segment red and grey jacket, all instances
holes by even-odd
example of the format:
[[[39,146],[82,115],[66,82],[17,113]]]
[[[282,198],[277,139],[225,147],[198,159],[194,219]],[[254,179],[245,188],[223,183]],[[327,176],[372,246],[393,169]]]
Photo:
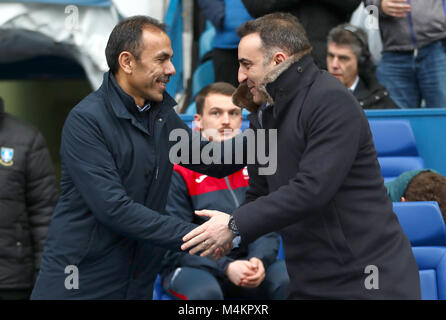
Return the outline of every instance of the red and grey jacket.
[[[221,179],[212,177],[195,172],[175,164],[170,187],[166,208],[167,215],[175,216],[187,221],[200,224],[208,219],[194,215],[194,210],[208,209],[221,211],[230,214],[245,201],[245,193],[248,187],[249,179],[247,168],[240,170],[233,174]],[[218,277],[223,277],[228,264],[233,261],[241,259],[248,260],[253,257],[260,258],[266,268],[276,260],[280,242],[278,234],[271,233],[257,239],[245,248],[234,249],[229,255],[217,261],[186,253],[176,252],[169,252],[164,262],[165,267],[162,274],[166,274],[179,266],[185,266],[205,269]]]

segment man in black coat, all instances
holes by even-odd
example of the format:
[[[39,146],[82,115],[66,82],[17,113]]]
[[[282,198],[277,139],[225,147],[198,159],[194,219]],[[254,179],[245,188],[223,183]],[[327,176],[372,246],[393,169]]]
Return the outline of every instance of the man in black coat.
[[[0,97],[0,180],[1,184],[0,191],[0,300],[7,300],[29,299],[33,285],[40,267],[40,261],[47,232],[59,193],[57,187],[55,174],[52,161],[44,137],[36,128],[16,117],[5,112],[2,99]]]
[[[233,97],[235,103],[253,110],[249,117],[251,126],[257,132],[262,129],[277,130],[277,171],[271,175],[261,175],[257,173],[258,164],[248,166],[250,181],[245,203],[234,211],[232,216],[216,211],[203,211],[198,214],[212,218],[185,236],[183,248],[192,254],[202,250],[202,257],[211,254],[217,246],[230,241],[237,235],[241,235],[241,245],[245,245],[263,234],[275,231],[282,235],[286,263],[290,279],[290,299],[420,299],[420,289],[418,269],[409,243],[392,209],[392,204],[386,193],[366,114],[343,84],[328,73],[317,69],[310,54],[311,47],[300,24],[291,14],[277,13],[248,22],[238,29],[241,39],[239,46],[239,88]]]
[[[386,88],[379,83],[376,77],[375,69],[368,47],[367,35],[362,29],[349,24],[342,24],[332,29],[328,35],[327,44],[327,70],[347,87],[357,99],[361,107],[365,109],[387,109],[398,108],[391,98]]]
[[[173,167],[170,150],[175,143],[169,135],[175,130],[190,133],[190,129],[179,117],[173,108],[175,102],[165,91],[170,77],[176,73],[171,60],[173,53],[170,40],[165,30],[165,26],[154,19],[144,16],[135,16],[120,22],[112,31],[106,49],[106,56],[110,71],[105,74],[102,86],[84,99],[72,109],[65,122],[62,134],[61,154],[62,162],[61,195],[52,219],[42,259],[41,268],[31,299],[151,299],[155,279],[161,267],[161,261],[167,249],[179,250],[182,236],[197,225],[167,216],[164,212]],[[223,177],[242,168],[244,165],[210,167],[199,164],[183,165],[208,175]]]

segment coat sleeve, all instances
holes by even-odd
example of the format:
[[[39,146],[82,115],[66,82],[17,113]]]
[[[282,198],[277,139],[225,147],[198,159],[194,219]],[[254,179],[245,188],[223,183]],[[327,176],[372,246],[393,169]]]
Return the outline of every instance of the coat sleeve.
[[[279,230],[303,220],[312,213],[325,207],[334,197],[348,174],[357,155],[361,130],[364,123],[362,111],[354,97],[347,92],[335,88],[318,91],[318,95],[314,94],[312,100],[308,99],[308,108],[303,113],[306,138],[307,143],[298,166],[298,173],[278,189],[238,208],[233,213],[234,218],[243,242],[251,242],[263,234]],[[278,157],[286,156],[279,153]]]
[[[41,257],[43,250],[44,244],[52,215],[57,202],[59,192],[57,187],[56,178],[52,161],[45,141],[41,133],[38,131],[33,140],[26,162],[26,202],[28,214],[28,219],[32,238],[34,258],[34,264],[37,272],[39,270]]]
[[[223,0],[198,0],[198,4],[204,15],[214,26],[217,29],[223,29],[225,17],[225,4]]]
[[[251,259],[253,257],[259,258],[263,262],[265,269],[269,267],[277,258],[278,250],[279,252],[280,240],[278,233],[273,232],[260,237],[253,242],[248,245],[248,255],[247,260]]]
[[[194,218],[194,208],[185,182],[182,176],[178,173],[174,171],[172,177],[166,208],[166,213],[170,216],[177,217],[189,222],[193,222]],[[214,276],[223,277],[227,266],[233,259],[225,256],[216,262],[207,258],[182,252],[170,251],[166,253],[163,264],[165,268],[173,269],[179,266],[186,267],[192,267],[206,270],[212,273]]]
[[[155,245],[179,251],[182,243],[182,237],[196,226],[196,225],[162,214],[134,201],[128,195],[122,184],[116,165],[98,124],[94,117],[87,113],[73,110],[68,117],[63,130],[62,137],[61,154],[63,163],[76,188],[80,193],[86,205],[99,222],[116,232],[129,238],[148,241]]]

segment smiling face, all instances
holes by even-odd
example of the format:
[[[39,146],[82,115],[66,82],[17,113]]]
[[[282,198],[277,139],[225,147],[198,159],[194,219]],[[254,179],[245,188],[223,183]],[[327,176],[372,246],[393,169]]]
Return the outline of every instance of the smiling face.
[[[356,56],[353,52],[348,45],[339,45],[333,42],[328,45],[327,54],[327,68],[330,73],[337,78],[348,88],[352,86],[355,81],[358,74],[358,61]]]
[[[176,72],[171,60],[173,55],[170,39],[165,32],[151,28],[144,28],[141,37],[141,43],[142,49],[139,58],[135,58],[132,54],[126,51],[122,52],[119,58],[121,69],[118,73],[117,78],[124,80],[125,84],[118,81],[125,91],[135,98],[136,105],[143,106],[147,100],[158,102],[162,101],[166,86],[169,80]]]
[[[262,42],[259,33],[251,33],[241,39],[238,50],[238,57],[240,65],[238,73],[238,79],[239,83],[247,82],[246,83],[253,97],[253,101],[258,105],[262,105],[266,101],[266,97],[263,93],[259,91],[259,83],[270,70],[275,66],[274,59],[266,62],[264,53],[262,49]]]
[[[231,138],[238,134],[240,130],[243,118],[240,108],[234,105],[232,101],[232,96],[218,93],[209,93],[206,97],[204,102],[202,114],[196,114],[194,118],[195,123],[201,130],[203,135],[208,139],[211,134],[215,140],[220,141]]]

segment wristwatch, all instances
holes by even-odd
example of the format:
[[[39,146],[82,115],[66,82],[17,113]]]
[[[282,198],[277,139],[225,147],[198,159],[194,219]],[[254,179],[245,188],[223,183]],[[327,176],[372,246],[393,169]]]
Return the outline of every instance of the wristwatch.
[[[235,223],[234,217],[232,216],[231,215],[228,223],[228,229],[233,233],[235,237],[239,236],[240,234],[237,227]]]

